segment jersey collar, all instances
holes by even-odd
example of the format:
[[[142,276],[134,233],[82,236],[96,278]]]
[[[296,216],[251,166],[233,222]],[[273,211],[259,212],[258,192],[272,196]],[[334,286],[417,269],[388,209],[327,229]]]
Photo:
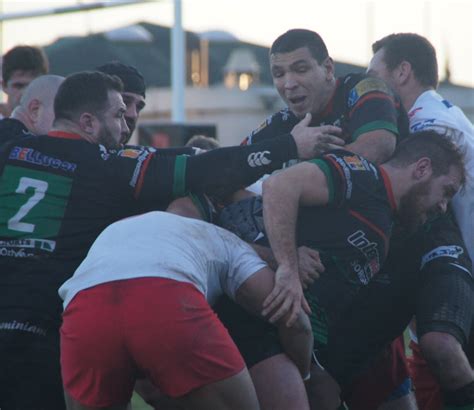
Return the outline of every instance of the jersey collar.
[[[386,172],[382,167],[378,167],[382,176],[387,193],[389,201],[391,207],[393,212],[396,212],[397,208],[396,202],[394,196],[391,182]]]
[[[79,140],[83,138],[79,135],[80,134],[70,132],[62,131],[50,131],[48,134],[48,136],[57,138],[75,140]]]

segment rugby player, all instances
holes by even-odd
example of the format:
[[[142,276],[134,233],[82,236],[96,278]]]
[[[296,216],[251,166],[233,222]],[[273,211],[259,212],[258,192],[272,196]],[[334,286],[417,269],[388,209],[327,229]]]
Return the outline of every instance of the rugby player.
[[[435,50],[426,38],[412,33],[391,34],[373,44],[374,56],[370,63],[368,72],[385,80],[400,96],[403,104],[409,113],[411,131],[430,129],[447,134],[460,149],[465,152],[468,181],[464,189],[454,196],[452,208],[454,212],[433,221],[412,238],[401,237],[395,244],[380,277],[385,279],[385,283],[372,283],[366,294],[361,294],[345,321],[338,339],[353,333],[356,328],[365,329],[352,338],[352,345],[343,346],[333,355],[339,362],[337,373],[347,375],[351,373],[343,363],[348,362],[355,364],[366,359],[368,355],[378,352],[383,345],[401,333],[412,315],[416,313],[418,338],[443,392],[430,379],[426,366],[420,358],[419,347],[412,341],[415,369],[411,376],[416,379],[423,376],[415,390],[420,409],[438,410],[442,408],[442,393],[446,408],[450,406],[474,406],[474,375],[463,349],[467,344],[474,312],[470,255],[473,249],[474,221],[471,204],[474,200],[474,187],[472,183],[472,174],[474,155],[474,135],[472,125],[459,108],[447,101],[435,91],[438,83],[438,68]],[[371,372],[360,375],[358,386],[352,388],[350,402],[354,409],[376,408],[378,402],[408,376],[404,355],[404,346],[399,340],[393,344],[391,354],[383,354]],[[411,408],[409,403],[401,404],[401,398],[392,403],[393,408]],[[398,390],[398,395],[408,391],[406,381]],[[372,305],[377,305],[377,317],[373,309]],[[373,400],[368,407],[367,396]],[[346,354],[348,349],[353,349],[352,354]],[[368,385],[366,380],[377,380]]]
[[[112,61],[96,68],[99,71],[110,75],[114,75],[120,78],[123,84],[123,90],[121,93],[126,109],[124,116],[129,130],[124,136],[121,141],[122,144],[127,144],[131,137],[135,129],[140,113],[144,108],[146,104],[146,87],[144,79],[142,75],[135,67],[123,64],[117,61]]]
[[[260,409],[251,379],[242,358],[227,332],[209,306],[224,292],[255,314],[261,312],[263,299],[271,292],[275,275],[247,244],[231,233],[206,222],[162,212],[151,212],[114,223],[104,230],[92,246],[87,256],[75,273],[59,290],[65,309],[61,331],[61,366],[66,393],[73,409],[127,408],[137,372],[144,374],[164,393],[190,408],[215,409]],[[282,341],[304,377],[309,373],[312,344],[311,327],[307,315],[301,312],[295,326],[287,327],[282,320],[279,329]],[[309,409],[307,402],[300,409]]]
[[[46,134],[51,128],[54,118],[54,97],[64,77],[53,75],[45,75],[38,77],[29,84],[24,91],[19,104],[14,110],[10,117],[0,120],[0,144],[29,133],[40,135]]]
[[[270,66],[275,87],[288,107],[274,114],[266,120],[243,141],[244,146],[286,134],[296,135],[311,135],[320,134],[316,148],[322,153],[328,150],[342,147],[377,163],[383,162],[391,156],[397,141],[402,139],[408,132],[408,119],[398,99],[384,82],[362,75],[351,74],[342,78],[335,78],[333,61],[322,38],[313,31],[301,29],[293,29],[284,33],[275,40],[270,50]],[[259,377],[261,359],[268,358],[268,365],[276,367],[281,356],[267,357],[265,343],[260,343],[260,349],[254,349],[253,363],[247,362],[257,385],[257,392],[270,384],[274,386],[276,382],[268,383],[269,377],[278,376],[278,372],[269,373],[263,370],[263,376]],[[308,274],[322,268],[317,253],[307,248],[301,248],[300,261],[307,265]],[[286,398],[290,404],[292,399],[275,393],[287,390],[289,380],[281,379],[281,388],[276,388],[269,397],[274,399],[267,407],[272,408],[285,408]],[[233,306],[223,301],[215,308],[221,316],[233,316]],[[320,128],[326,124],[332,124],[340,128],[340,132],[321,133]],[[261,195],[261,180],[249,189]],[[261,387],[258,385],[257,378],[262,380]],[[257,331],[257,326],[248,332]],[[262,333],[262,340],[266,337]]]
[[[41,48],[29,46],[18,46],[13,48],[3,55],[2,62],[2,78],[1,85],[3,90],[7,95],[7,101],[4,107],[4,116],[8,117],[14,109],[19,103],[24,90],[32,80],[41,75],[47,74],[49,70],[49,62],[44,52]]]
[[[267,179],[264,183],[264,215],[266,231],[277,240],[274,252],[278,265],[275,291],[270,297],[268,309],[272,309],[272,296],[280,304],[283,298],[294,312],[298,312],[302,301],[301,286],[294,271],[298,263],[295,243],[319,250],[325,271],[317,282],[305,276],[300,279],[310,288],[307,294],[313,313],[311,317],[316,347],[325,349],[331,334],[331,327],[343,316],[355,295],[375,277],[386,256],[392,223],[396,217],[407,226],[414,226],[426,220],[428,214],[445,211],[449,198],[458,190],[464,174],[462,156],[447,139],[431,131],[411,136],[399,145],[393,159],[379,167],[352,153],[338,150],[324,155],[319,159],[292,167]],[[225,207],[218,219],[223,226],[237,233],[246,240],[264,245],[266,235],[261,224],[262,210],[256,198]],[[248,362],[259,364],[262,376],[269,372],[270,366],[278,350],[270,347],[256,358],[255,350],[260,350],[259,344],[244,340],[242,345],[238,339],[242,329],[238,314],[224,320]],[[434,169],[421,179],[416,169],[428,158]],[[290,248],[293,253],[289,262],[277,254]],[[435,182],[439,178],[444,179],[443,188]],[[267,384],[278,376],[268,376]],[[246,327],[247,332],[255,331]]]
[[[334,63],[321,37],[313,31],[301,29],[294,29],[286,32],[276,39],[270,48],[270,66],[274,84],[277,90],[287,107],[273,115],[265,121],[244,140],[243,144],[249,144],[280,135],[290,133],[294,135],[317,133],[320,125],[332,124],[343,129],[338,135],[322,135],[318,141],[318,147],[321,152],[340,147],[345,144],[344,148],[362,156],[368,160],[377,163],[383,162],[391,156],[397,141],[407,133],[407,118],[396,97],[383,81],[367,77],[363,74],[358,75],[352,74],[336,79],[334,73]]]

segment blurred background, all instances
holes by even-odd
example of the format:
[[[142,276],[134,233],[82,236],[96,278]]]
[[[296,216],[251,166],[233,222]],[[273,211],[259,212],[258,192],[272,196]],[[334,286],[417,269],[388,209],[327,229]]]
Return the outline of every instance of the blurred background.
[[[337,76],[364,71],[372,55],[371,44],[385,35],[396,32],[416,32],[428,38],[437,50],[440,73],[440,94],[462,108],[470,120],[474,122],[474,2],[470,0],[430,1],[420,0],[334,0],[330,2],[311,0],[163,0],[137,1],[57,0],[0,0],[0,40],[1,54],[20,44],[38,45],[43,47],[50,61],[50,73],[64,75],[93,68],[113,59],[138,67],[147,82],[147,103],[132,141],[161,147],[181,145],[195,133],[217,137],[222,145],[237,144],[267,117],[282,107],[282,102],[273,87],[268,62],[268,49],[275,38],[290,28],[307,28],[318,32],[324,39],[331,55],[335,59]],[[172,79],[173,68],[172,49],[173,26],[180,20],[183,28],[182,65],[182,97],[177,108]],[[177,2],[180,13],[176,15]]]

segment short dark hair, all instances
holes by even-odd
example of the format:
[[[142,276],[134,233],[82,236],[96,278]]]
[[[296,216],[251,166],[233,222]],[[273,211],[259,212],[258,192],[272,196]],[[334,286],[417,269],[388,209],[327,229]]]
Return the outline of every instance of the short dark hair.
[[[411,134],[400,143],[396,148],[392,158],[388,161],[392,164],[399,167],[405,167],[424,157],[430,158],[432,164],[433,176],[447,175],[451,166],[458,168],[461,174],[461,183],[463,186],[466,180],[465,161],[465,155],[453,142],[451,138],[446,134],[441,134],[433,130],[426,130]]]
[[[270,49],[270,55],[276,53],[287,53],[303,47],[307,47],[312,55],[318,62],[320,64],[329,56],[328,51],[326,46],[320,35],[314,31],[303,29],[292,29],[279,36],[273,43]]]
[[[123,91],[141,95],[145,98],[146,87],[144,78],[140,72],[133,66],[126,65],[118,61],[112,61],[96,68],[96,70],[110,75],[114,75],[120,78],[123,84]]]
[[[382,49],[384,50],[384,61],[390,71],[394,69],[404,60],[410,63],[413,69],[415,77],[419,81],[421,85],[436,88],[438,84],[438,66],[436,52],[432,44],[424,37],[414,33],[398,33],[391,34],[373,43],[372,48],[373,54]]]
[[[84,112],[89,112],[94,114],[100,116],[102,112],[108,108],[107,104],[108,100],[108,92],[114,90],[121,93],[123,89],[122,81],[117,76],[111,76],[101,72],[95,71],[86,71],[73,74],[66,78],[59,88],[54,101],[54,106],[55,120],[65,119],[74,121]]]
[[[29,46],[16,46],[10,50],[3,56],[2,69],[2,79],[4,84],[7,84],[14,72],[18,70],[29,72],[36,76],[47,74],[49,70],[49,62],[47,57],[42,48]]]

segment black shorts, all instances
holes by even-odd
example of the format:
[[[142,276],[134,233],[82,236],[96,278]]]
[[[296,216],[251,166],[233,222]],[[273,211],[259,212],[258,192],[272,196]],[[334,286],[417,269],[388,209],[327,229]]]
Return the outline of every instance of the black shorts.
[[[270,357],[274,356],[283,352],[283,350],[279,340],[277,328],[264,320],[256,316],[249,313],[239,305],[235,303],[226,296],[222,296],[213,308],[222,322],[228,330],[231,337],[238,348],[248,368]]]
[[[14,311],[2,309],[0,313],[0,410],[65,410],[64,396],[61,378],[59,355],[59,333],[58,324],[38,315],[19,310]]]

